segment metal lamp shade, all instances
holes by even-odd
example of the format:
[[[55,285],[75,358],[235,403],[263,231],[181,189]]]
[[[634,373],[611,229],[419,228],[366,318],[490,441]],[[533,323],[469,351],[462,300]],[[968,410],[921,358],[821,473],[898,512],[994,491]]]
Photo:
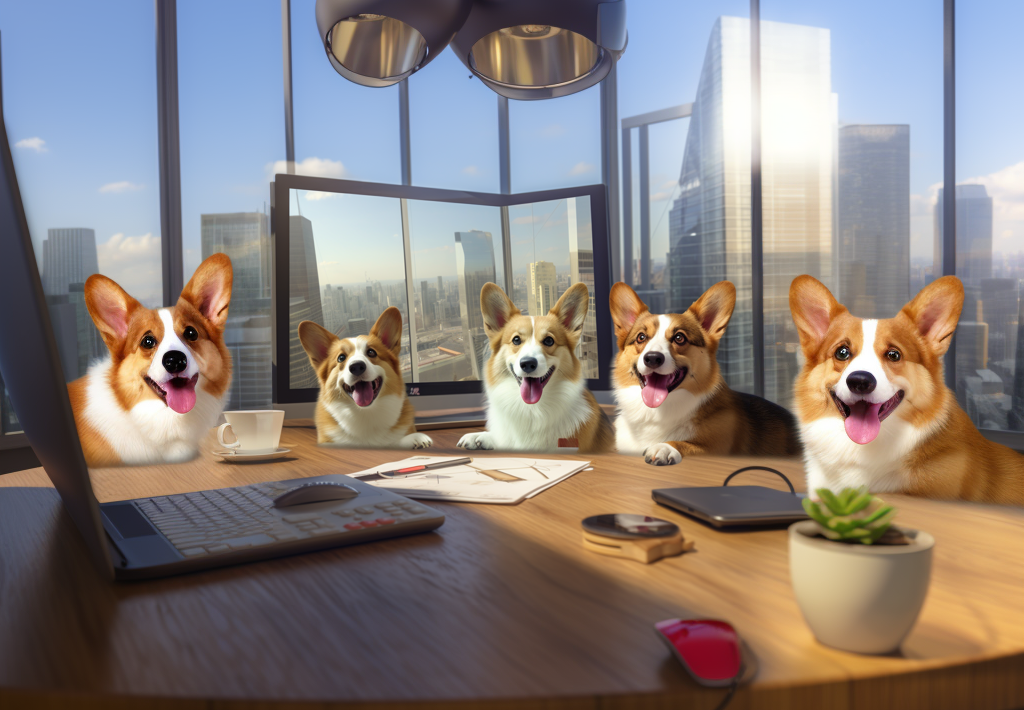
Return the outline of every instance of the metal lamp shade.
[[[575,93],[596,84],[605,77],[626,47],[625,0],[604,1],[586,0],[476,0],[464,26],[453,39],[452,48],[467,67],[495,92],[508,98],[526,100],[551,98]]]
[[[472,0],[316,0],[317,25],[329,60],[339,74],[356,83],[372,87],[385,87],[400,82],[429,63],[446,47],[469,13]]]

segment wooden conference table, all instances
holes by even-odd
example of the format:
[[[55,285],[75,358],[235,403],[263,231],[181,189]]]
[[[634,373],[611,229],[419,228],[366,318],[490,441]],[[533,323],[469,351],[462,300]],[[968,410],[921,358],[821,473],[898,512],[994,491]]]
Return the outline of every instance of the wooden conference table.
[[[871,658],[818,645],[801,617],[789,583],[787,540],[784,529],[722,534],[652,503],[650,489],[675,485],[716,485],[743,460],[699,458],[661,469],[622,455],[592,456],[594,467],[517,506],[439,503],[448,520],[437,532],[148,582],[113,583],[102,580],[42,468],[0,476],[0,706],[7,708],[391,708],[413,703],[426,708],[715,708],[725,693],[696,686],[655,636],[652,623],[669,617],[730,619],[759,658],[760,672],[733,700],[730,708],[1024,708],[1024,510],[886,496],[900,508],[899,522],[930,531],[937,540],[931,588],[920,619],[898,655]],[[99,499],[105,501],[363,469],[396,458],[394,452],[318,449],[310,420],[290,420],[281,439],[293,456],[275,463],[223,464],[207,454],[186,466],[94,470],[93,484]],[[696,542],[696,551],[647,566],[584,551],[580,543],[580,519],[605,511],[646,513],[673,520]],[[450,448],[464,430],[432,431],[440,451]],[[776,459],[773,464],[802,485],[800,462]],[[747,474],[750,482],[783,487],[771,474]]]

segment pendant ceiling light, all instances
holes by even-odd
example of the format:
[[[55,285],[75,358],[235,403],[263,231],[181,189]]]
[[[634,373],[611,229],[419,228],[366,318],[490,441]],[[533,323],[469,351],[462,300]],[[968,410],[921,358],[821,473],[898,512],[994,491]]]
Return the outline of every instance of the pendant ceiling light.
[[[450,42],[469,14],[473,0],[317,0],[315,10],[318,29],[330,62],[340,75],[363,86],[382,87],[398,83],[433,60]]]
[[[626,47],[626,0],[476,0],[464,24],[452,42],[453,50],[471,71],[495,92],[508,98],[525,100],[553,98],[578,92],[596,84],[606,76]]]

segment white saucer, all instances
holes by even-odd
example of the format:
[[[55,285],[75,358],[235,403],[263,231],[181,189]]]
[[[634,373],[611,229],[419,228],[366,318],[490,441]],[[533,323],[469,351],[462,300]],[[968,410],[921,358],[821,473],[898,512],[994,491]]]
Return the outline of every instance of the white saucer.
[[[290,452],[290,449],[280,447],[273,451],[258,453],[248,453],[238,450],[221,450],[210,452],[215,456],[219,457],[225,461],[253,461],[268,460],[278,458]]]

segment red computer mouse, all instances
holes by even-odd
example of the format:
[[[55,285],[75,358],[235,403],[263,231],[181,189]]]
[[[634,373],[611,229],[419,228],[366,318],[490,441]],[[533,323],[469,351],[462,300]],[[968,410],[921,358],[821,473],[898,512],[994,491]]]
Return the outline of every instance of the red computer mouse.
[[[743,673],[744,665],[739,636],[730,624],[716,620],[691,620],[669,619],[655,624],[656,631],[695,680],[704,686],[723,687],[733,685]]]

